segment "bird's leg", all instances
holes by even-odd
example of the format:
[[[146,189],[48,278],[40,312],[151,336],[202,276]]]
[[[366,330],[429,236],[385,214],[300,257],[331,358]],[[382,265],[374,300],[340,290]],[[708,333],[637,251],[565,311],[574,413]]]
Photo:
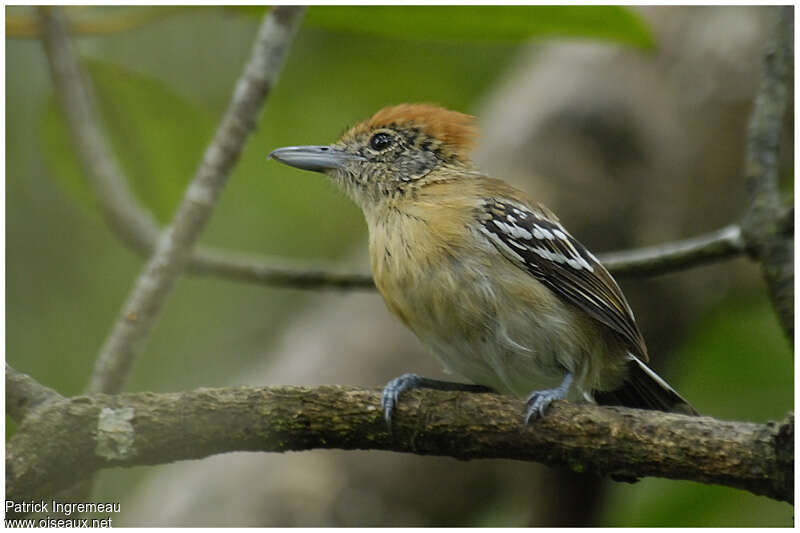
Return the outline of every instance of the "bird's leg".
[[[561,384],[555,388],[532,392],[527,399],[526,406],[525,422],[527,425],[531,421],[543,416],[545,411],[553,401],[566,398],[571,384],[573,380],[573,373],[567,372]]]
[[[400,394],[406,391],[421,388],[449,391],[462,391],[480,393],[490,393],[495,391],[490,388],[482,385],[458,383],[425,378],[413,373],[406,373],[389,381],[383,390],[381,403],[384,413],[384,417],[390,429],[392,416]]]

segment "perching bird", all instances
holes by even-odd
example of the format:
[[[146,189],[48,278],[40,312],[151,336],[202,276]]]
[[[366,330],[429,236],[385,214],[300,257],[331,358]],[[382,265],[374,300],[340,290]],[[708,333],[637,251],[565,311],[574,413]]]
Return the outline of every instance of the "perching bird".
[[[616,282],[592,253],[572,237],[550,210],[504,182],[484,175],[471,163],[470,154],[477,133],[471,116],[428,104],[403,104],[385,108],[349,129],[336,143],[328,146],[297,146],[275,149],[269,156],[293,167],[325,173],[362,208],[368,225],[371,265],[375,283],[390,310],[406,324],[449,371],[462,376],[477,385],[444,382],[406,373],[385,385],[382,401],[385,418],[389,424],[400,393],[418,387],[452,390],[495,391],[527,397],[526,423],[542,415],[554,400],[581,396],[596,403],[694,414],[698,413],[670,386],[647,366],[648,351],[632,312]]]

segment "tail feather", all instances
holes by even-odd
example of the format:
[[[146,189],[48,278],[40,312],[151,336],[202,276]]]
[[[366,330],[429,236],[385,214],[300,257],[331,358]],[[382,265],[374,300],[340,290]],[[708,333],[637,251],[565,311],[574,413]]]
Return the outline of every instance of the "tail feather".
[[[663,379],[638,358],[631,356],[628,366],[628,376],[620,387],[612,391],[594,391],[594,397],[598,404],[605,405],[619,405],[633,408],[657,410],[692,415],[700,415],[695,409]]]

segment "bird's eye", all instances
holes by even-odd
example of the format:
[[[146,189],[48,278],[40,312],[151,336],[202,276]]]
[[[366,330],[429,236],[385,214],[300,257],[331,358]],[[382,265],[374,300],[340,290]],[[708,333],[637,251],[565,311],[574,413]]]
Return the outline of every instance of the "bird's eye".
[[[391,146],[394,141],[393,137],[388,133],[382,132],[378,132],[372,136],[369,142],[370,148],[376,151],[382,151],[386,149]]]

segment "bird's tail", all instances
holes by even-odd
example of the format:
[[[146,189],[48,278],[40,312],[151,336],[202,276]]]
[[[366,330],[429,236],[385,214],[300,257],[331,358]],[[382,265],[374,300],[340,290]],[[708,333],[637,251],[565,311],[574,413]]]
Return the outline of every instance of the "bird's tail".
[[[597,403],[603,405],[619,405],[632,408],[658,410],[693,415],[700,414],[663,379],[638,358],[631,356],[628,366],[628,376],[620,387],[612,391],[594,391],[594,397]]]

